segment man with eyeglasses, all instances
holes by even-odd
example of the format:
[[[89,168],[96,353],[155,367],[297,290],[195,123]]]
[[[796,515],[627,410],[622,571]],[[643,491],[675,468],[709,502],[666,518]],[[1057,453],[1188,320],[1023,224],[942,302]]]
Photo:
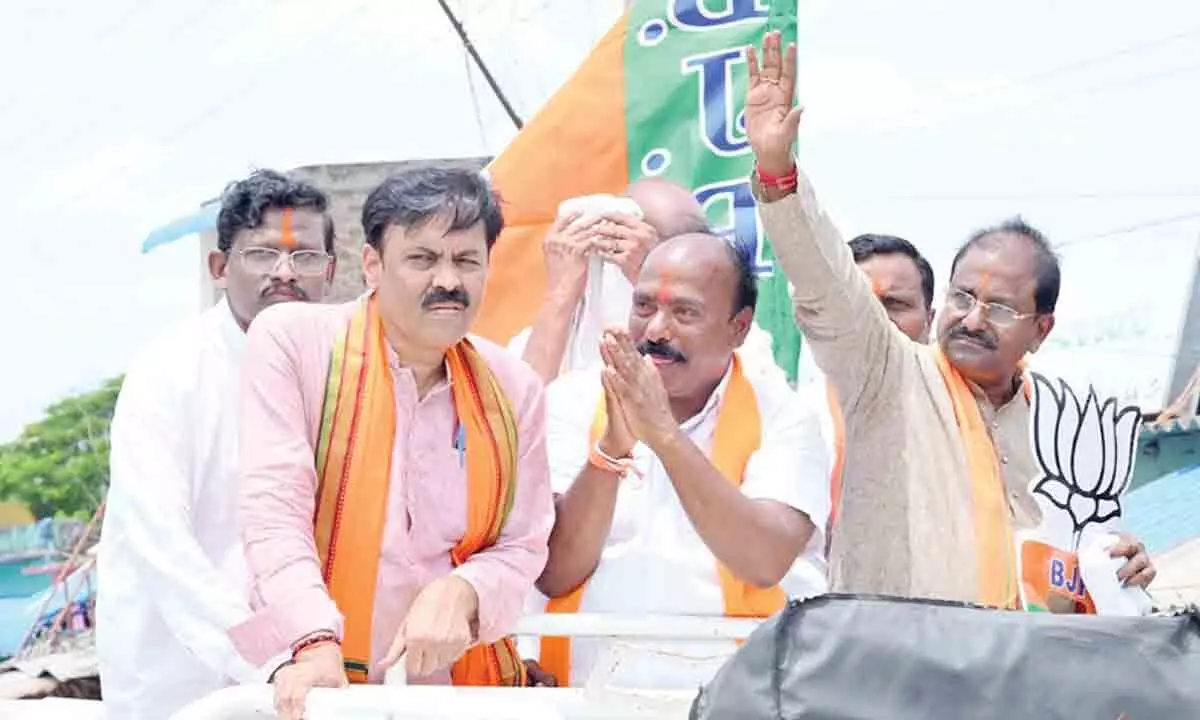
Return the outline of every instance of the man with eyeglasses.
[[[208,256],[209,273],[224,290],[224,298],[197,319],[161,340],[135,362],[124,380],[111,427],[110,482],[99,556],[99,575],[104,578],[97,609],[97,646],[105,706],[111,718],[167,718],[182,706],[233,682],[262,682],[278,661],[258,670],[242,659],[226,633],[251,616],[246,569],[237,525],[238,431],[236,411],[247,329],[262,309],[281,302],[323,300],[334,272],[334,230],[325,194],[315,187],[263,169],[226,188],[217,222],[218,248]]]
[[[1023,358],[1040,347],[1052,329],[1060,282],[1059,262],[1043,234],[1018,219],[975,233],[959,250],[952,265],[946,302],[938,317],[938,342],[930,347],[912,340],[895,327],[799,168],[792,154],[802,111],[792,105],[795,88],[795,46],[782,50],[778,32],[764,36],[761,68],[754,48],[748,50],[749,85],[746,100],[746,128],[757,163],[752,179],[763,223],[783,270],[795,288],[796,316],[819,366],[832,381],[848,418],[844,478],[830,560],[833,589],[1016,607],[1018,602],[1012,531],[1037,525],[1041,513],[1027,488],[1039,469],[1029,442],[1030,404],[1024,390]],[[1155,574],[1142,545],[1127,536],[1111,553],[1128,559],[1117,575],[1128,584],[1146,586]]]

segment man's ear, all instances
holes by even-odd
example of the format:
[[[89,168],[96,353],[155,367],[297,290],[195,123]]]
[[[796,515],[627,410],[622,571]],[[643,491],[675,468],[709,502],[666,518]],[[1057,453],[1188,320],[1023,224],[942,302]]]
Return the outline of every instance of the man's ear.
[[[1038,317],[1035,321],[1035,325],[1037,332],[1036,338],[1030,345],[1028,352],[1033,353],[1037,352],[1052,330],[1055,325],[1055,316],[1052,314],[1046,314]]]
[[[338,254],[336,248],[335,248],[330,257],[330,261],[328,264],[325,276],[325,281],[328,286],[332,284],[336,274]]]
[[[754,312],[753,308],[745,307],[734,315],[730,322],[734,333],[735,347],[739,347],[744,343],[753,323]]]
[[[373,290],[378,290],[379,282],[383,272],[383,263],[381,252],[369,244],[363,244],[362,266],[365,283],[368,289]]]
[[[216,287],[220,289],[226,289],[226,273],[228,266],[228,254],[219,250],[213,250],[208,254],[207,259],[208,269]]]

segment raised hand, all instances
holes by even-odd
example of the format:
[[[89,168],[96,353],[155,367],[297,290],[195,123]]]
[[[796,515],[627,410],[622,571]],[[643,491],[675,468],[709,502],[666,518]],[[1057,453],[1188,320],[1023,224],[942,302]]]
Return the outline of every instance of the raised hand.
[[[637,441],[632,431],[618,392],[615,386],[615,371],[611,370],[614,361],[612,352],[607,341],[608,334],[606,332],[601,339],[600,352],[605,365],[601,372],[601,380],[605,395],[607,425],[606,423],[604,434],[599,441],[600,450],[611,457],[620,458],[628,457]]]
[[[678,432],[678,425],[670,409],[669,399],[658,370],[651,360],[638,352],[627,332],[623,330],[610,330],[605,332],[602,341],[602,351],[606,365],[602,372],[606,388],[612,388],[633,436],[652,449]]]
[[[576,213],[557,218],[549,230],[543,242],[543,248],[547,272],[547,290],[552,293],[557,293],[576,301],[582,294],[586,282],[588,253],[591,248],[591,229],[573,222],[580,216]]]
[[[592,248],[602,256],[617,265],[631,282],[635,281],[638,272],[646,255],[659,241],[658,233],[653,227],[644,221],[631,216],[618,214],[609,216],[599,222],[592,229],[593,235]]]
[[[780,32],[772,30],[763,37],[761,66],[754,46],[747,48],[747,64],[749,80],[745,104],[745,122],[748,138],[757,159],[758,166],[763,172],[773,176],[785,176],[793,167],[792,148],[796,138],[802,109],[793,105],[795,95],[796,51],[794,44],[789,44],[785,51],[781,50]]]

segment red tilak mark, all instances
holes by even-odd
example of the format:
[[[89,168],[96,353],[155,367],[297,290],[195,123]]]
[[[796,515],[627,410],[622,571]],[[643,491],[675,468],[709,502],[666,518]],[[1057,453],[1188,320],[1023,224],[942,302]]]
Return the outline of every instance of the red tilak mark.
[[[298,244],[293,232],[292,225],[292,217],[293,209],[287,208],[282,211],[281,245],[289,250],[294,249]]]
[[[878,298],[883,297],[883,290],[881,282],[877,278],[871,277],[871,286],[873,294]]]
[[[990,272],[986,271],[982,273],[977,292],[975,297],[981,298],[986,297],[989,285],[990,285]]]
[[[659,274],[659,287],[656,296],[656,300],[659,305],[666,305],[671,303],[672,296],[668,287],[671,281],[670,274],[664,271]]]

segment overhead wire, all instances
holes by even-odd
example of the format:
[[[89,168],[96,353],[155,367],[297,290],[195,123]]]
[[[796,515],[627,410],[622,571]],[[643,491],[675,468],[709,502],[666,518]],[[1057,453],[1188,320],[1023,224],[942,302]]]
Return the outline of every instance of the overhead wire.
[[[268,75],[254,75],[248,82],[236,89],[220,96],[216,101],[164,136],[156,139],[165,144],[169,144],[182,138],[207,121],[214,115],[229,107],[229,101],[241,97],[267,83],[275,82],[275,77]],[[46,216],[55,215],[69,208],[89,193],[90,187],[86,185],[42,213]],[[375,0],[363,0],[350,12],[339,14],[339,22],[333,23],[334,34],[348,26],[351,20],[361,16]],[[363,44],[355,44],[353,51],[339,55],[335,68],[344,66],[361,55]],[[129,163],[116,165],[114,172],[129,168]],[[330,35],[326,34],[325,39],[329,39]],[[331,28],[327,27],[323,31],[327,31]]]
[[[1048,201],[1081,200],[1091,201],[1098,200],[1127,199],[1184,199],[1193,198],[1200,199],[1200,190],[1192,192],[1180,192],[1168,191],[1164,192],[1142,191],[1117,192],[1035,193],[959,195],[949,194],[903,194],[863,195],[862,197],[875,200],[920,201],[960,201],[967,202],[1009,200],[1033,201],[1042,200]]]
[[[163,35],[177,38],[186,35],[188,30],[194,30],[201,25],[197,22],[204,16],[211,15],[214,7],[221,4],[227,4],[232,0],[207,0],[200,12],[188,14],[179,22],[166,31]],[[143,9],[150,2],[143,2],[136,5],[124,16],[125,20],[112,23],[99,36],[99,44],[102,45],[117,34],[117,30],[124,27],[137,10]],[[91,121],[97,108],[91,107],[89,113],[79,113],[82,121],[64,134],[68,141],[59,140],[55,144],[60,147],[77,138],[81,131],[91,127]],[[0,155],[29,142],[29,136],[25,133],[14,133],[11,137],[11,141],[5,144],[0,144]],[[0,110],[0,116],[21,101],[21,94],[12,94]],[[35,118],[34,126],[38,126],[53,113],[48,113]]]
[[[1092,56],[1071,61],[1067,63],[1038,71],[988,87],[962,91],[944,96],[941,100],[941,106],[957,106],[982,97],[989,97],[1018,88],[1036,84],[1046,79],[1066,74],[1114,60],[1156,49],[1200,33],[1200,24],[1190,28]],[[885,124],[907,118],[914,109],[920,115],[921,108],[910,108],[878,118],[877,122]],[[892,134],[890,129],[878,133],[878,135]]]
[[[1085,87],[1062,91],[1049,97],[1032,98],[1019,102],[972,108],[969,112],[960,114],[957,119],[962,120],[973,112],[983,111],[1004,113],[1031,107],[1046,108],[1061,105],[1063,101],[1096,94],[1131,85],[1140,84],[1168,77],[1200,71],[1200,62],[1141,74],[1109,81]],[[879,130],[864,133],[864,138],[879,139],[898,135],[903,136],[938,128],[940,123],[932,118],[914,125],[905,125],[895,124]],[[944,120],[940,126],[945,127]]]
[[[1186,222],[1190,220],[1200,220],[1200,210],[1176,215],[1149,219],[1138,223],[1113,229],[1058,243],[1055,247],[1059,249],[1097,240],[1127,235],[1154,228]]]
[[[485,149],[486,154],[491,154],[484,125],[478,93],[474,80],[472,61],[469,53],[464,46],[462,56],[469,93],[481,147]],[[463,18],[462,22],[465,27],[470,20],[465,10],[464,3],[459,3],[458,14]]]

